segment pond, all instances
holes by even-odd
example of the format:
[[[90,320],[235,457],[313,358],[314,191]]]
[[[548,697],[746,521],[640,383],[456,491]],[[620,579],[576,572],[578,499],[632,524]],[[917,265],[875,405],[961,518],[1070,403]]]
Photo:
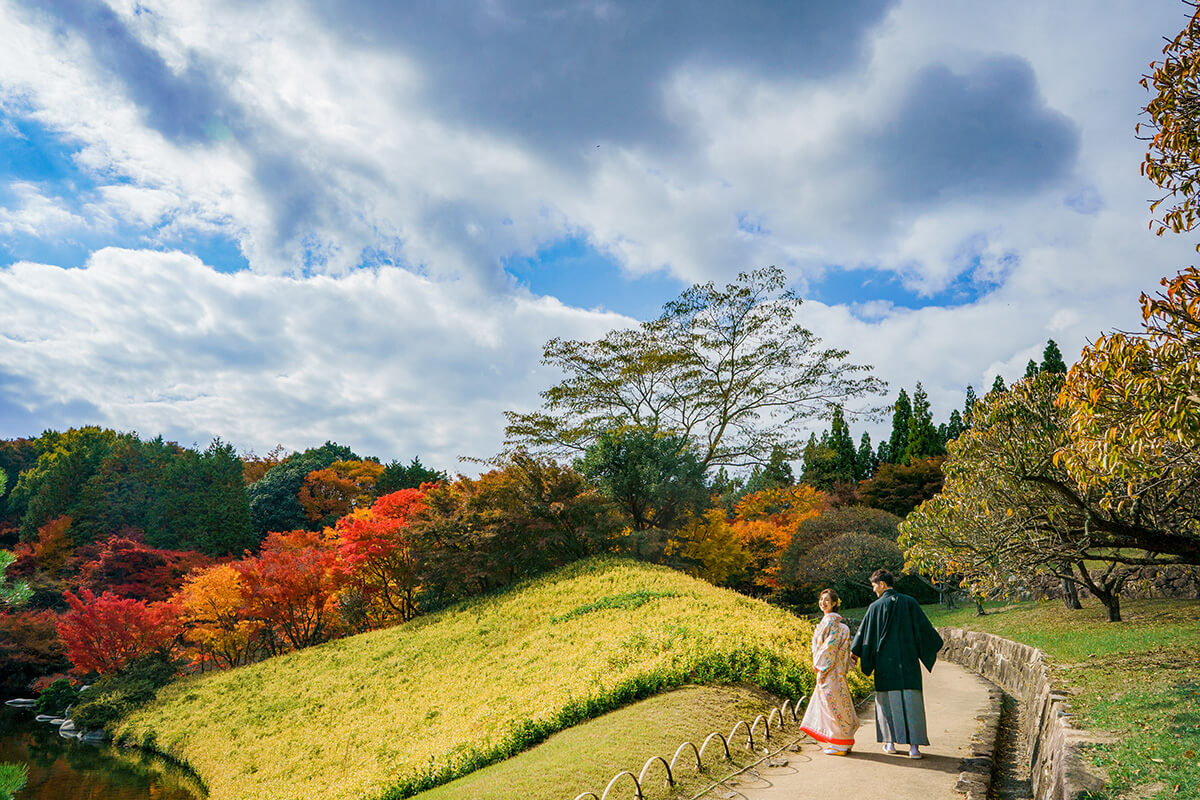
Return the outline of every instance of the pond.
[[[162,760],[135,750],[85,744],[60,737],[55,726],[34,721],[34,711],[0,706],[0,762],[26,763],[29,773],[26,787],[15,794],[15,800],[177,800],[197,800],[205,796],[191,774]]]

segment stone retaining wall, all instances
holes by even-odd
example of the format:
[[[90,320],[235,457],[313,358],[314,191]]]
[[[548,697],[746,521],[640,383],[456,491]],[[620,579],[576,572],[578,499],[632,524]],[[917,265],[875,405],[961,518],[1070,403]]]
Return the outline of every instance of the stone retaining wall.
[[[1021,703],[1024,714],[1023,738],[1026,752],[1030,754],[1033,795],[1036,800],[1081,800],[1104,786],[1104,778],[1097,768],[1086,763],[1079,752],[1082,744],[1101,741],[1098,737],[1073,727],[1068,695],[1055,689],[1050,682],[1046,656],[1041,650],[990,634],[953,628],[940,628],[945,643],[939,657],[971,669],[999,686]]]

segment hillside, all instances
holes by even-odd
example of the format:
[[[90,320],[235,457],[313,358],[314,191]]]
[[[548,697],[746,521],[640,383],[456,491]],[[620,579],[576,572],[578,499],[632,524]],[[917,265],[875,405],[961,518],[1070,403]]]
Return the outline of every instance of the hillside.
[[[319,797],[333,800],[408,796],[521,750],[570,725],[668,688],[689,683],[750,683],[787,697],[806,694],[812,682],[809,660],[810,625],[775,608],[668,569],[625,560],[601,559],[581,562],[498,595],[471,601],[397,627],[349,638],[227,672],[194,676],[162,689],[156,702],[128,719],[116,733],[125,740],[150,745],[190,765],[206,783],[214,800]]]

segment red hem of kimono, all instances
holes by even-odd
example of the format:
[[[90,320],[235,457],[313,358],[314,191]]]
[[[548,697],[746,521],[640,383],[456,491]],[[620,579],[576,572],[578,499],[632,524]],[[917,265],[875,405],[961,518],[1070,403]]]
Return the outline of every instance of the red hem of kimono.
[[[855,739],[838,739],[827,736],[803,725],[800,730],[808,735],[812,738],[818,741],[833,744],[845,746],[851,746],[855,743]]]

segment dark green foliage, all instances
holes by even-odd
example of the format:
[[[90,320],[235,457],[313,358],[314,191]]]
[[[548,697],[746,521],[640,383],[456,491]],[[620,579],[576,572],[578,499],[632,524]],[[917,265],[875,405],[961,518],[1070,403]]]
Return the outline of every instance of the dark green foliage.
[[[795,480],[791,466],[787,459],[787,455],[783,448],[776,446],[772,448],[769,461],[765,467],[754,466],[745,483],[744,490],[739,494],[743,496],[763,490],[793,485]]]
[[[577,607],[561,615],[551,617],[550,621],[555,624],[564,622],[589,613],[607,609],[630,609],[637,608],[655,599],[678,596],[675,592],[657,592],[644,589],[640,589],[633,592],[606,597]]]
[[[1031,359],[1027,363],[1023,378],[1031,378],[1035,377],[1039,374],[1040,370],[1038,363]]]
[[[910,414],[908,418],[908,433],[903,452],[899,460],[901,464],[909,464],[920,459],[941,455],[945,452],[943,440],[933,422],[931,410],[927,395],[921,383],[917,382],[913,397]]]
[[[414,796],[474,771],[503,760],[543,742],[552,734],[659,693],[688,684],[721,685],[753,684],[779,696],[798,701],[810,691],[812,682],[810,668],[798,662],[785,660],[774,653],[752,649],[729,653],[711,653],[692,660],[663,667],[651,673],[629,679],[605,692],[571,702],[554,716],[543,719],[526,719],[519,722],[492,747],[467,749],[445,765],[404,777],[381,795],[377,800],[400,800]]]
[[[9,507],[8,498],[17,485],[20,473],[36,464],[38,453],[33,439],[23,438],[0,441],[0,470],[4,475],[4,480],[0,482],[0,510],[0,528],[4,528],[7,524],[15,525],[19,523],[20,514]]]
[[[966,389],[966,395],[962,417],[964,426],[969,428],[973,423],[973,418],[975,407],[978,401],[975,391],[972,385],[968,385]]]
[[[161,548],[198,550],[213,555],[237,553],[254,543],[249,526],[249,509],[241,477],[242,463],[230,446],[215,440],[201,453],[157,438],[142,442],[135,433],[123,434],[97,428],[80,428],[61,433],[47,432],[35,442],[40,454],[35,465],[22,473],[10,505],[22,508],[21,536],[29,541],[48,520],[67,514],[73,519],[71,529],[76,545],[86,545],[130,529],[140,530],[150,545]]]
[[[893,463],[898,462],[904,457],[909,435],[909,421],[912,415],[912,404],[906,391],[902,388],[893,407],[892,427],[885,459],[881,457],[881,463]]]
[[[87,730],[111,730],[112,725],[133,711],[151,701],[160,688],[173,680],[178,671],[178,664],[160,654],[152,654],[133,661],[122,671],[101,678],[85,692],[81,693],[79,701],[72,710],[72,717],[77,727]]]
[[[267,471],[262,478],[247,488],[251,525],[258,541],[274,530],[281,532],[312,527],[312,522],[307,517],[297,495],[305,479],[310,472],[327,468],[336,461],[360,460],[348,447],[327,442],[320,447],[308,449],[291,457]]]
[[[997,375],[988,394],[991,395],[1007,392],[1007,387],[1001,375]]]
[[[1061,352],[1057,344],[1052,339],[1048,341],[1043,353],[1043,359],[1041,364],[1040,371],[1050,373],[1063,374],[1067,374],[1067,368]]]
[[[866,505],[884,510],[901,517],[905,516],[921,503],[937,494],[941,489],[943,478],[941,467],[944,456],[917,460],[907,465],[882,463],[875,477],[859,486],[859,497]]]
[[[417,488],[426,483],[448,482],[448,476],[444,471],[428,469],[421,462],[419,457],[414,457],[411,463],[405,467],[399,460],[393,461],[387,465],[377,481],[375,488],[376,494],[380,496],[404,489]]]
[[[944,425],[945,431],[943,438],[944,443],[956,440],[965,431],[966,427],[962,416],[957,409],[952,409],[948,422]]]
[[[896,540],[901,518],[884,510],[862,506],[841,506],[824,512],[818,516],[802,522],[780,558],[779,580],[784,589],[784,594],[790,603],[806,608],[814,607],[816,597],[801,577],[801,572],[810,558],[810,554],[817,546],[851,533],[872,536],[892,542]]]
[[[846,606],[862,606],[875,599],[868,578],[877,569],[884,568],[898,575],[904,567],[904,555],[894,540],[863,533],[847,533],[819,544],[809,551],[806,558],[797,565],[793,580],[797,586],[809,587],[814,600],[822,588],[829,587],[835,589]]]
[[[626,515],[633,530],[673,530],[703,508],[708,498],[705,470],[685,436],[658,433],[642,428],[623,428],[602,433],[575,465],[577,470],[598,486],[603,494],[614,501]]]
[[[48,685],[37,697],[35,709],[38,713],[53,716],[61,716],[65,714],[68,708],[74,704],[79,693],[67,678],[61,678]]]
[[[869,434],[865,430],[862,435],[856,457],[856,473],[860,480],[871,478],[875,473],[879,464],[879,460],[873,450]]]
[[[852,484],[860,478],[859,459],[841,407],[834,406],[830,430],[826,431],[819,440],[811,436],[803,454],[803,465],[800,482],[825,491],[830,491],[838,484]]]

